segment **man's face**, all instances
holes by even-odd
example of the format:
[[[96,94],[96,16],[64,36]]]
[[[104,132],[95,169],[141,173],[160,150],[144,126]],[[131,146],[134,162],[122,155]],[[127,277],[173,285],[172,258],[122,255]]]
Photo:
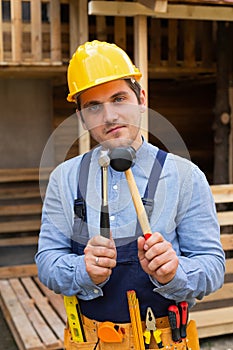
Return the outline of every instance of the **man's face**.
[[[145,94],[143,90],[141,92],[141,104],[139,105],[135,94],[124,80],[118,80],[106,83],[87,90],[81,94],[80,99],[82,112],[82,121],[84,126],[90,133],[93,138],[100,144],[107,148],[110,148],[131,146],[137,149],[142,143],[140,131],[141,113],[145,106]],[[76,113],[80,116],[80,112]]]

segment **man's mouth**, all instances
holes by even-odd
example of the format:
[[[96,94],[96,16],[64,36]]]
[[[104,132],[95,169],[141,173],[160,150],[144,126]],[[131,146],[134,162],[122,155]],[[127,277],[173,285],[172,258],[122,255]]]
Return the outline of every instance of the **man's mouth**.
[[[116,126],[115,126],[111,128],[110,127],[107,131],[106,129],[106,134],[111,134],[112,133],[113,134],[117,132],[126,126],[122,125],[118,125]]]

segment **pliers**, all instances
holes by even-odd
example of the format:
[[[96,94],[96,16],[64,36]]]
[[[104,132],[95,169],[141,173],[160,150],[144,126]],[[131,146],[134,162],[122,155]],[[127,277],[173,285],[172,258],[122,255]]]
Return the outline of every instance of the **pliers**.
[[[143,335],[145,339],[145,349],[149,349],[151,338],[151,332],[153,332],[153,335],[157,345],[158,345],[158,348],[163,348],[163,342],[162,344],[161,334],[162,332],[156,328],[156,320],[152,310],[151,307],[149,307],[147,308],[146,319],[146,329]]]

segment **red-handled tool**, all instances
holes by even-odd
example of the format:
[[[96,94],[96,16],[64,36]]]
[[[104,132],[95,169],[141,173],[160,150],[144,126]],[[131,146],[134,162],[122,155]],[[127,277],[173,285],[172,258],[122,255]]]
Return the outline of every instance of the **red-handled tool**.
[[[182,339],[186,338],[187,334],[186,335],[186,331],[188,320],[188,303],[185,301],[183,301],[178,304],[178,305],[180,313],[180,335]]]
[[[178,307],[175,305],[170,305],[168,309],[168,313],[169,321],[172,332],[172,338],[174,342],[179,342],[181,341],[180,330],[180,315]]]

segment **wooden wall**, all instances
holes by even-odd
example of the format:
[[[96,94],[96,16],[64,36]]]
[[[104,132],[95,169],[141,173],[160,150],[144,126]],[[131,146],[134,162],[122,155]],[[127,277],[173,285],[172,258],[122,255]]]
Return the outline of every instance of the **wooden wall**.
[[[212,130],[213,114],[213,110],[215,95],[215,86],[213,82],[205,83],[201,81],[185,82],[169,80],[149,80],[149,105],[151,109],[158,112],[170,122],[178,132],[185,143],[190,154],[191,160],[195,162],[206,174],[210,182],[212,182],[213,160],[213,135]],[[66,101],[67,88],[65,86],[54,87],[54,127],[59,125],[74,112],[74,106]],[[64,134],[56,140],[56,155],[57,161],[61,161],[59,153],[60,148],[68,148],[66,142],[69,142],[74,132],[79,132],[69,127],[64,128]],[[149,128],[150,133],[149,138],[150,142],[162,148],[166,149],[166,145],[162,144],[160,139],[155,137],[157,130],[150,130],[150,123]],[[66,157],[67,159],[79,153],[77,141],[70,148]],[[165,131],[164,137],[168,140],[171,136],[169,132]],[[168,150],[178,154],[179,152],[174,145],[174,149]]]
[[[0,147],[1,161],[0,168],[28,168],[39,167],[41,155],[45,144],[52,130],[52,88],[50,80],[38,79],[18,79],[0,79],[0,104],[1,108],[0,112],[1,138]]]
[[[157,111],[169,121],[176,129],[185,143],[190,155],[191,160],[197,164],[206,174],[210,182],[212,182],[213,162],[214,153],[213,144],[213,134],[212,125],[214,118],[213,111],[215,100],[215,86],[214,82],[204,82],[196,80],[192,81],[178,81],[164,80],[160,81],[154,80],[150,80],[149,85],[149,102],[150,106],[153,110]],[[163,146],[159,140],[150,134],[150,142]],[[162,136],[167,140],[172,136],[168,133]],[[176,143],[173,152],[179,154],[180,149],[176,149]]]

